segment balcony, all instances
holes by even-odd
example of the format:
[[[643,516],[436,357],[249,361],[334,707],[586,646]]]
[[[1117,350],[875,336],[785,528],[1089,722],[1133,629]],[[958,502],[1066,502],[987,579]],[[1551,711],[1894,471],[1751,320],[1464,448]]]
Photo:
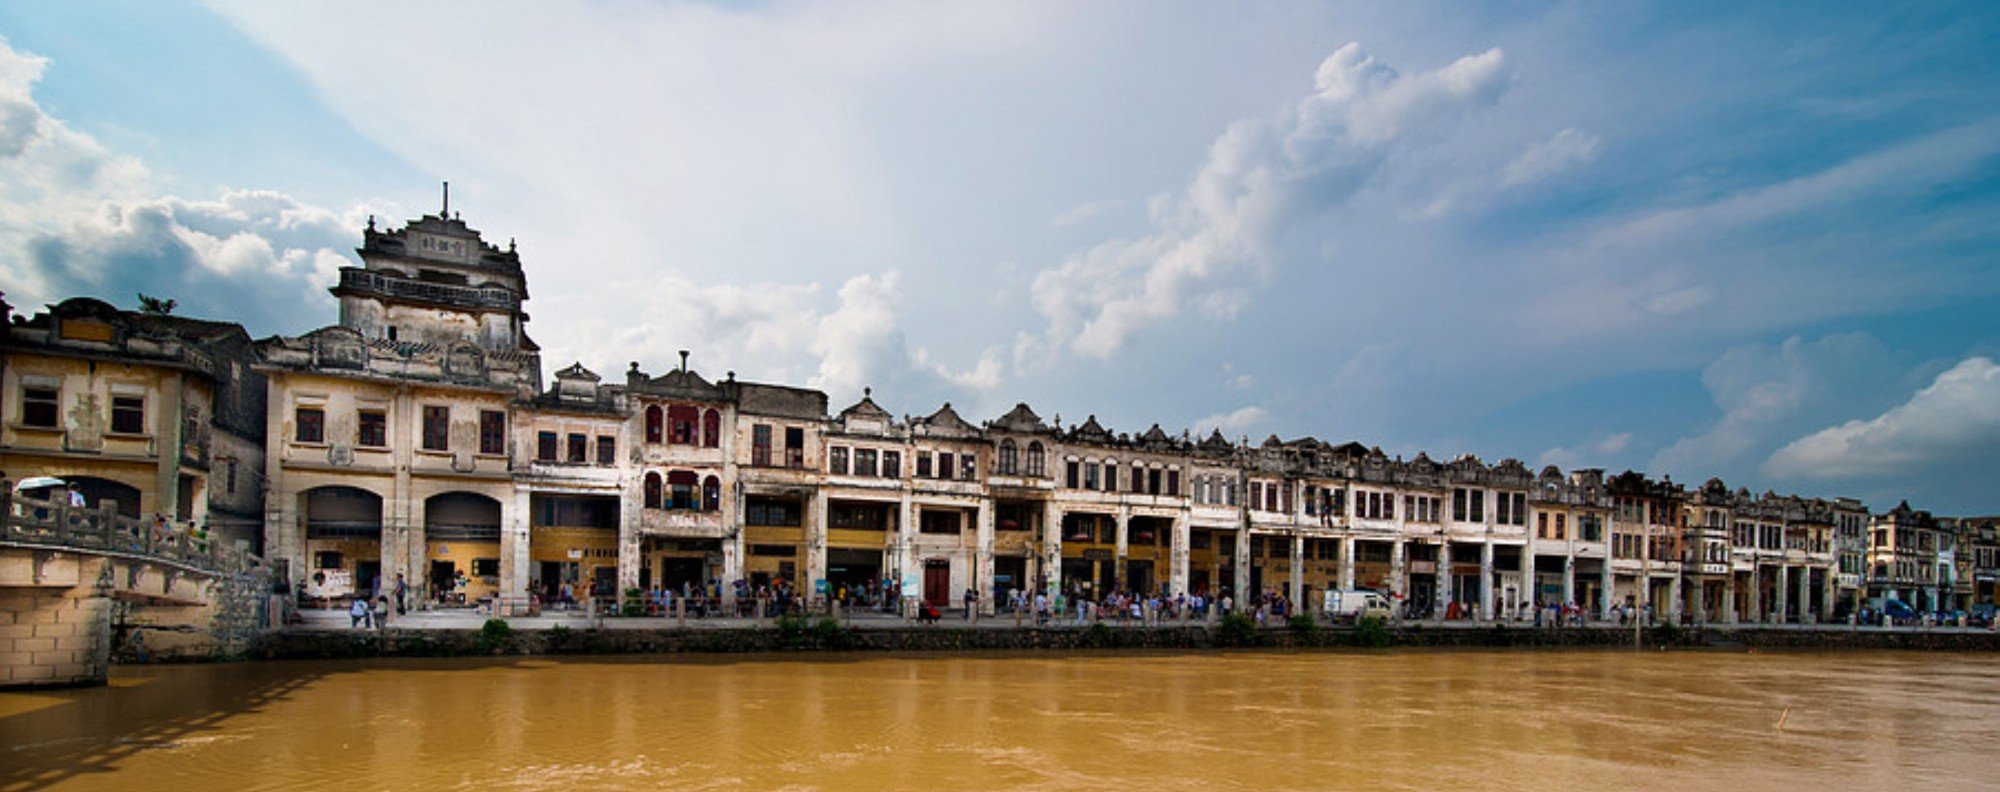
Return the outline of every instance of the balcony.
[[[455,306],[509,310],[519,309],[520,297],[506,288],[495,286],[477,287],[427,282],[351,267],[342,269],[336,291],[349,291],[397,299]]]

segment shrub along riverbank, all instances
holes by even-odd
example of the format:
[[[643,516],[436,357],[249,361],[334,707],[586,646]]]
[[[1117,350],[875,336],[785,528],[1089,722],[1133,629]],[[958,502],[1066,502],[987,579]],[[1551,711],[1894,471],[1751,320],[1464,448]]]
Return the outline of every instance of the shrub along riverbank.
[[[297,630],[266,635],[246,657],[269,659],[595,654],[720,654],[827,651],[891,653],[1125,649],[1197,650],[1250,648],[1368,650],[1395,647],[1522,648],[1632,647],[1633,630],[1614,628],[1530,629],[1518,626],[1452,627],[1366,623],[1353,627],[1332,628],[1308,622],[1260,628],[1246,618],[1224,619],[1212,626],[1115,627],[1104,623],[1081,628],[896,626],[851,627],[830,619],[784,618],[770,626],[735,629],[514,629],[497,619],[480,629],[391,629],[380,631]],[[1641,635],[1647,648],[1720,649],[1887,649],[2000,651],[2000,633],[1974,632],[1857,630],[1835,627],[1814,630],[1742,627],[1727,629],[1654,628]]]

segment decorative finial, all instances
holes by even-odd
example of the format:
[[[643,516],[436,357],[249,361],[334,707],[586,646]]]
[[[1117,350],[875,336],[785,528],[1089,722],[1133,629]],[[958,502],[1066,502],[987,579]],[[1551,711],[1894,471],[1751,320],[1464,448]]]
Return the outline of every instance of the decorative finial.
[[[509,246],[508,250],[510,254],[516,252],[516,243],[514,238],[510,237],[509,242]]]
[[[730,370],[726,372],[727,380],[730,382],[734,382],[736,377],[736,372]]]
[[[688,369],[689,350],[682,349],[684,350],[679,350],[679,354],[681,361],[680,370],[685,373]]]
[[[443,181],[443,200],[440,217],[448,219],[451,215],[449,207],[449,181]]]
[[[864,386],[864,399],[872,398],[872,387]]]
[[[367,230],[371,232],[376,231],[375,217],[372,213],[367,216]]]

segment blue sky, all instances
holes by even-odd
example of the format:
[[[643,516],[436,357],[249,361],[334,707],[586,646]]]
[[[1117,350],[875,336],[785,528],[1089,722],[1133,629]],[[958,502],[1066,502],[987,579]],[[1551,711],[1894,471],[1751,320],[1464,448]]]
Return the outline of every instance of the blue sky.
[[[1988,4],[1546,4],[838,3],[676,4],[627,1],[564,5],[70,3],[0,5],[0,288],[26,308],[79,292],[130,305],[137,290],[177,297],[190,313],[243,320],[256,335],[300,332],[335,320],[325,289],[371,214],[398,220],[436,209],[438,181],[453,182],[453,207],[495,242],[518,239],[533,287],[531,330],[554,368],[575,359],[608,374],[634,360],[659,371],[687,347],[702,370],[822,387],[843,405],[868,385],[891,411],[925,414],[947,399],[969,416],[993,417],[1021,399],[1072,424],[1093,413],[1115,430],[1221,428],[1232,437],[1357,439],[1395,453],[1628,469],[1813,495],[1854,495],[1883,510],[1900,497],[1949,514],[2000,510],[2000,9]]]

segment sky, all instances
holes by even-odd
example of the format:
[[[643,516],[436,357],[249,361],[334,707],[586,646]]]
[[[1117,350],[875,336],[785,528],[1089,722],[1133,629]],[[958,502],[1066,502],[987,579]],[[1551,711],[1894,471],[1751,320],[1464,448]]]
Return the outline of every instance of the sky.
[[[371,215],[389,226],[438,210],[448,180],[453,210],[495,244],[517,242],[530,283],[529,326],[550,371],[576,360],[613,379],[633,361],[657,374],[688,348],[698,371],[825,389],[837,411],[869,389],[893,413],[923,416],[945,402],[977,421],[1022,402],[1071,426],[1093,415],[1113,430],[1359,441],[1394,454],[1624,470],[1818,497],[1855,496],[1881,512],[1902,499],[1943,514],[2000,514],[2000,4],[1986,3],[1460,3],[902,2],[276,3],[220,1],[0,4],[0,291],[22,312],[80,294],[135,308],[137,293],[176,298],[180,313],[242,322],[257,338],[335,324],[331,285]]]

